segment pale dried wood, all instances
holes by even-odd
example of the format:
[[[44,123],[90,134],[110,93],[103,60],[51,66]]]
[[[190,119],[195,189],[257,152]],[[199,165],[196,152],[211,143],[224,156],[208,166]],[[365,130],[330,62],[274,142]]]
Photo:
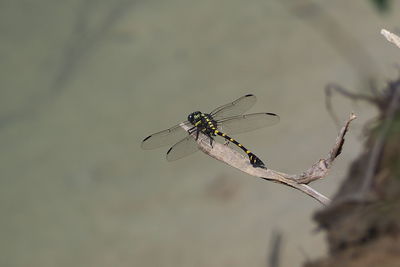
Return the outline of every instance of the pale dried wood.
[[[390,42],[394,44],[399,48],[400,48],[400,37],[393,33],[392,33],[385,29],[382,29],[381,32],[382,35]]]

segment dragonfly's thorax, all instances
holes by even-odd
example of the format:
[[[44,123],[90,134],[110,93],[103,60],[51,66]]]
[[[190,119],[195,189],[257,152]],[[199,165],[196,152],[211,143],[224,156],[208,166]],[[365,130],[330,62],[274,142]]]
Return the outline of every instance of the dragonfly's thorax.
[[[189,113],[188,120],[189,122],[199,129],[204,132],[211,133],[216,129],[217,125],[217,123],[210,114],[208,114],[197,111],[190,114]]]

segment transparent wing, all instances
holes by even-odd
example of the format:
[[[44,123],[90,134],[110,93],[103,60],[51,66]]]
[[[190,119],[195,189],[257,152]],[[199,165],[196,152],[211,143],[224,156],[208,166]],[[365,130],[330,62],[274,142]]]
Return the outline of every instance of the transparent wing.
[[[142,149],[153,149],[168,145],[170,145],[177,142],[189,134],[185,131],[179,124],[172,127],[170,128],[153,134],[147,137],[142,141],[141,145]],[[184,125],[191,125],[190,122],[186,121],[182,123],[186,124]]]
[[[219,107],[213,110],[210,114],[216,120],[224,118],[229,117],[240,115],[242,114],[249,109],[254,105],[256,101],[256,97],[252,94],[248,94],[248,95],[243,96],[236,100],[228,104]]]
[[[198,146],[196,140],[191,136],[187,136],[187,137],[183,139],[177,143],[168,150],[167,155],[166,157],[168,161],[172,161],[180,159],[193,153],[197,151],[198,151]]]
[[[254,114],[249,114],[236,116],[227,118],[217,121],[217,127],[223,132],[227,134],[237,134],[252,131],[261,128],[273,125],[279,122],[279,115],[272,113],[252,113]]]

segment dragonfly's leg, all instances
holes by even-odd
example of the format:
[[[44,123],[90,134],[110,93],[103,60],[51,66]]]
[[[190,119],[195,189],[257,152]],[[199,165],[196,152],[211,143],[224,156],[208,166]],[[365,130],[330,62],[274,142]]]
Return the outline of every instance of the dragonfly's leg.
[[[198,127],[193,127],[189,129],[188,132],[190,134],[192,134],[197,128]]]
[[[214,139],[213,137],[213,133],[212,133],[205,131],[204,130],[204,134],[209,138],[210,146],[213,147],[213,143]]]
[[[197,128],[196,135],[196,142],[198,140],[199,136],[199,134],[200,130],[198,129]]]

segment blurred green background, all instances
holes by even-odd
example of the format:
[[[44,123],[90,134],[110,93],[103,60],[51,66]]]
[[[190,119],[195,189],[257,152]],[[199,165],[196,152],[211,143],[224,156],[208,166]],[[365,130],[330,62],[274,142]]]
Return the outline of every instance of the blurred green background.
[[[371,79],[378,85],[397,74],[393,64],[399,61],[399,52],[378,33],[382,27],[396,32],[400,16],[400,1],[383,8],[366,0],[310,1],[240,1],[126,0],[16,1],[0,1],[0,157],[0,266],[246,266],[267,266],[272,232],[279,231],[283,236],[281,266],[298,266],[308,259],[314,259],[325,254],[324,235],[316,232],[311,213],[322,207],[316,201],[289,188],[248,176],[200,153],[172,163],[165,161],[166,148],[152,151],[141,151],[140,142],[146,136],[183,120],[194,110],[208,111],[248,93],[256,94],[258,102],[251,112],[275,112],[281,116],[281,122],[273,127],[238,136],[238,140],[256,152],[271,169],[298,174],[327,153],[336,138],[337,128],[325,108],[324,86],[330,82],[336,82],[357,92],[367,93]],[[332,103],[342,122],[352,110],[360,117],[351,127],[343,152],[328,176],[312,186],[329,196],[333,195],[346,173],[347,167],[361,150],[363,124],[375,116],[372,107],[335,96]]]

